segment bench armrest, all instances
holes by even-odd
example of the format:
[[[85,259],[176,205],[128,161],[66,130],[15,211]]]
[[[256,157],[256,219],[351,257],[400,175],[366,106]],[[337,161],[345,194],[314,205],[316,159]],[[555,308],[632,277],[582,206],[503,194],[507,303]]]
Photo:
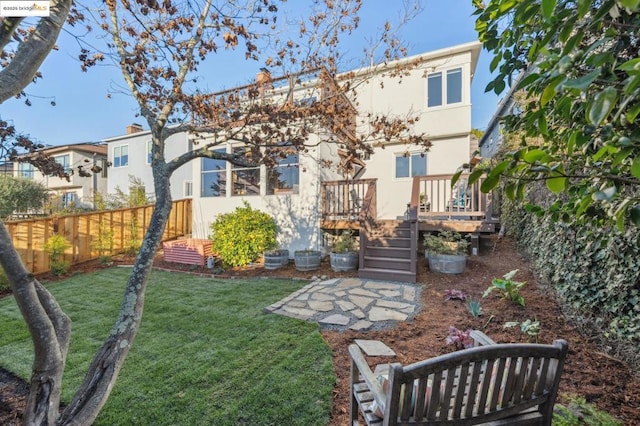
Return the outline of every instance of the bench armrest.
[[[494,341],[485,334],[483,332],[476,330],[472,330],[470,334],[470,336],[474,341],[474,346],[482,346],[493,345],[497,343]]]
[[[351,344],[348,349],[351,357],[352,367],[355,367],[364,381],[379,407],[384,411],[386,407],[386,396],[375,375],[368,365],[360,348],[355,344]]]

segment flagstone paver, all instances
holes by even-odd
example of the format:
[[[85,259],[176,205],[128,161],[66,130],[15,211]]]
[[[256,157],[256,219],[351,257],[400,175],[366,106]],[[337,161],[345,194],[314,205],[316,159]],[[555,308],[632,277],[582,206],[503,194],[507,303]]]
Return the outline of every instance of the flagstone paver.
[[[371,356],[395,356],[396,354],[393,350],[383,343],[379,341],[375,340],[369,340],[355,339],[355,343],[359,346],[366,355]]]
[[[366,280],[355,278],[340,278],[328,279],[316,278],[304,287],[283,299],[265,308],[266,312],[284,315],[307,321],[318,322],[322,328],[342,330],[359,330],[380,329],[391,326],[399,321],[406,321],[416,315],[421,308],[420,301],[420,287],[415,284]]]

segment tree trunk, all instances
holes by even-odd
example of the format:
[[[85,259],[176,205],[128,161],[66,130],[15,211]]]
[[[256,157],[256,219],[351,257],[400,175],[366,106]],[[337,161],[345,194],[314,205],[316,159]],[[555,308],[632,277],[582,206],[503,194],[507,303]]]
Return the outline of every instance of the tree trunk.
[[[26,269],[12,243],[11,237],[3,223],[0,221],[0,262],[10,283],[17,304],[29,329],[34,347],[35,356],[30,384],[30,391],[23,419],[24,425],[53,425],[58,415],[62,380],[71,332],[71,321],[62,311],[52,295]]]
[[[139,329],[143,312],[145,294],[156,251],[160,244],[172,205],[167,178],[161,190],[156,190],[156,204],[146,233],[143,242],[127,284],[120,312],[109,336],[95,355],[83,382],[70,404],[61,415],[57,425],[87,425],[92,424],[107,400]]]

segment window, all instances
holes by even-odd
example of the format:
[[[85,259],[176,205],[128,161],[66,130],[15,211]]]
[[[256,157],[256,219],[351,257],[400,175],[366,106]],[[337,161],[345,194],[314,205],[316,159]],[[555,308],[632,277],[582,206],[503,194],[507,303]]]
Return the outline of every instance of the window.
[[[260,167],[245,167],[232,165],[231,179],[232,181],[232,195],[237,196],[241,196],[260,195]],[[242,155],[249,150],[245,147],[233,147],[233,154],[237,156]]]
[[[64,169],[65,174],[70,172],[70,156],[71,155],[67,154],[66,155],[56,156],[54,157],[54,161],[58,164],[60,164]]]
[[[152,140],[148,140],[150,141],[147,141],[146,150],[146,162],[147,164],[151,164],[152,162],[152,150],[153,144]]]
[[[438,106],[442,105],[442,75],[439,71],[438,73],[428,74],[428,107]]]
[[[34,167],[32,164],[28,163],[18,163],[18,176],[25,179],[33,179],[34,177]]]
[[[227,180],[226,171],[227,161],[218,159],[203,158],[202,161],[201,184],[201,197],[218,197],[226,195],[226,184]],[[226,149],[218,149],[213,152],[226,153]]]
[[[114,156],[113,167],[123,167],[128,166],[128,145],[123,145],[114,147]]]
[[[193,184],[192,181],[186,181],[184,182],[183,195],[185,197],[192,197],[192,188]]]
[[[447,104],[458,103],[462,101],[462,71],[460,67],[456,69],[450,70],[447,71]]]
[[[441,72],[437,72],[428,74],[427,79],[427,107],[435,107],[445,105],[444,98],[444,94],[446,94],[446,104],[462,103],[462,68],[456,68],[447,71],[445,75]]]
[[[422,153],[411,153],[407,154],[403,153],[404,154],[397,154],[395,160],[395,178],[407,178],[417,176],[423,176],[427,174],[427,161],[426,154]]]
[[[299,160],[298,153],[291,153],[285,158],[278,159],[276,166],[267,170],[267,185],[266,194],[271,195],[281,193],[290,193],[297,194],[299,190]]]
[[[61,200],[63,207],[74,207],[78,204],[78,200],[77,195],[75,192],[65,192],[61,194]]]

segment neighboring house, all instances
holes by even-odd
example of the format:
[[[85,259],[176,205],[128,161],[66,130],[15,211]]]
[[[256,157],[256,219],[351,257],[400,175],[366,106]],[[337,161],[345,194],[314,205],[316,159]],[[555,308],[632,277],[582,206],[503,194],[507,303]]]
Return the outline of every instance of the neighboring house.
[[[128,126],[125,135],[108,138],[104,140],[108,147],[108,158],[110,165],[107,192],[112,195],[118,188],[127,194],[131,181],[131,177],[138,179],[144,184],[147,195],[152,199],[154,192],[153,178],[151,166],[151,132],[143,130],[142,126],[134,123]],[[174,200],[190,197],[192,193],[192,163],[188,163],[174,172],[171,179],[171,193]],[[191,142],[186,132],[182,132],[169,137],[165,144],[167,148],[165,154],[169,160],[191,149]]]
[[[483,158],[489,158],[494,156],[504,141],[504,130],[503,118],[516,112],[517,105],[514,98],[518,84],[526,74],[526,72],[519,75],[517,79],[512,84],[508,91],[499,103],[496,111],[490,120],[479,143],[480,156]]]
[[[245,202],[272,215],[278,224],[278,243],[291,251],[308,248],[324,249],[324,234],[321,228],[323,209],[332,197],[350,205],[350,214],[361,208],[366,188],[353,186],[341,188],[342,194],[325,190],[327,183],[346,179],[335,169],[320,166],[323,161],[350,162],[355,168],[349,182],[377,182],[377,219],[402,219],[407,211],[414,176],[452,174],[468,161],[478,145],[471,137],[471,83],[481,49],[480,42],[471,42],[352,72],[358,77],[371,76],[371,82],[357,86],[357,98],[354,122],[360,123],[369,114],[403,116],[418,115],[414,133],[427,133],[433,144],[428,153],[421,147],[390,142],[375,148],[373,154],[364,158],[350,158],[332,142],[339,138],[328,130],[310,136],[310,145],[316,145],[304,153],[288,155],[273,170],[262,166],[249,168],[235,166],[224,161],[198,158],[177,170],[170,181],[173,199],[193,196],[193,237],[206,239],[210,234],[210,226],[218,214],[230,212]],[[133,124],[125,135],[107,139],[110,163],[108,191],[127,187],[130,174],[143,180],[148,193],[154,191],[150,163],[150,133]],[[314,102],[321,90],[311,82],[298,83],[291,91],[287,85],[267,87],[264,94],[266,101],[281,102],[291,96],[296,104]],[[165,156],[170,159],[190,149],[197,137],[180,132],[167,140]],[[406,72],[401,83],[389,75],[401,64],[418,64]],[[216,148],[231,152],[245,149],[241,143],[229,142]],[[258,79],[265,77],[263,73],[258,73]]]
[[[8,175],[13,176],[13,162],[9,161],[5,162],[0,162],[0,175]]]
[[[93,198],[96,193],[105,193],[107,189],[107,147],[100,143],[79,143],[45,148],[40,151],[50,156],[70,173],[69,180],[53,176],[45,175],[29,163],[16,161],[13,164],[13,176],[34,180],[43,184],[53,196],[58,196],[63,207],[71,206],[80,207],[93,207]],[[89,174],[82,177],[78,170],[79,166]],[[95,166],[100,167],[101,171],[95,174],[90,170]]]

